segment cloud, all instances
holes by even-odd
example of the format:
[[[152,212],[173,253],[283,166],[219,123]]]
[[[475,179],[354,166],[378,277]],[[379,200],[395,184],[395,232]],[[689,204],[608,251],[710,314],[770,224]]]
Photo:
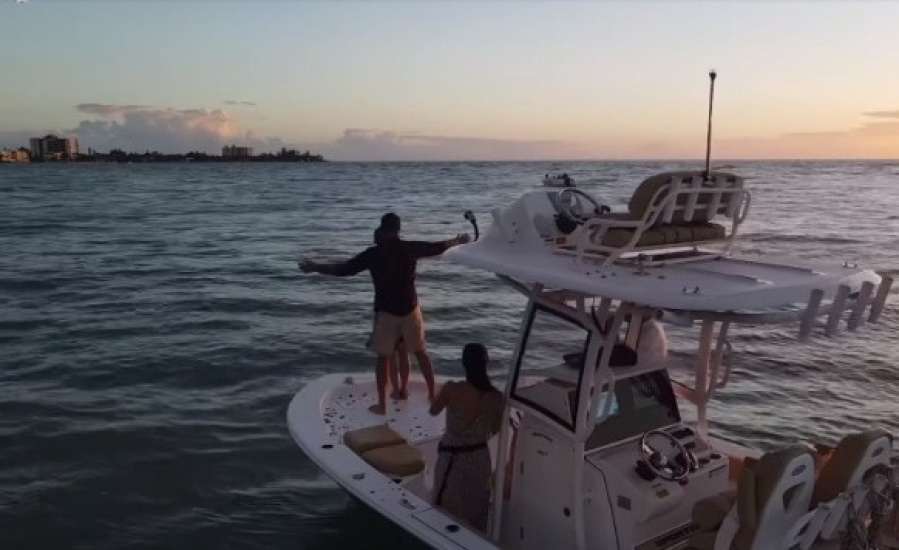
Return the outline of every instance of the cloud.
[[[899,119],[899,109],[894,111],[880,111],[866,112],[862,114],[865,116],[879,118]]]
[[[152,110],[153,107],[142,105],[113,105],[90,103],[76,105],[76,109],[81,112],[107,117],[116,118],[121,117],[130,112],[145,110]]]
[[[228,100],[224,100],[225,105],[242,106],[252,106],[254,107],[258,105],[254,102],[244,101]]]
[[[574,146],[564,142],[545,140],[527,140],[429,135],[415,132],[402,132],[382,129],[362,128],[347,128],[337,139],[329,143],[316,144],[312,147],[322,152],[326,158],[336,160],[399,161],[460,160],[530,160],[537,158],[571,157]]]
[[[222,146],[231,143],[253,147],[257,153],[288,147],[323,154],[328,160],[349,161],[564,160],[573,159],[698,159],[706,152],[704,136],[673,136],[669,139],[654,139],[635,135],[595,135],[580,142],[555,140],[508,139],[500,137],[453,136],[379,128],[349,127],[330,141],[306,142],[259,136],[252,130],[242,129],[237,119],[223,109],[185,109],[133,104],[81,103],[75,109],[89,116],[71,130],[56,128],[22,132],[0,131],[0,148],[27,146],[28,138],[51,133],[79,137],[83,151],[90,147],[101,152],[116,148],[140,152],[147,150],[171,153],[183,153],[195,150],[218,154]],[[899,110],[882,110],[860,113],[862,122],[853,128],[818,132],[791,132],[762,137],[738,138],[716,137],[713,142],[713,157],[730,159],[799,158],[892,158],[899,152]],[[250,103],[227,99],[226,103],[250,105]]]
[[[719,158],[762,158],[781,159],[818,158],[822,159],[831,158],[849,159],[856,158],[894,158],[899,150],[899,122],[873,122],[869,121],[853,128],[841,130],[810,132],[789,132],[767,138],[752,138],[722,139],[712,144]],[[877,111],[863,113],[861,115],[887,119],[899,118],[899,111]]]
[[[140,105],[115,105],[86,103],[75,106],[78,111],[94,115],[100,118],[82,121],[76,128],[69,131],[81,140],[83,150],[89,147],[102,151],[118,148],[137,152],[148,150],[170,153],[182,153],[195,150],[217,153],[223,145],[230,143],[252,146],[260,151],[275,149],[282,146],[281,140],[276,138],[257,138],[252,131],[241,131],[237,121],[226,112],[218,109],[181,109]]]

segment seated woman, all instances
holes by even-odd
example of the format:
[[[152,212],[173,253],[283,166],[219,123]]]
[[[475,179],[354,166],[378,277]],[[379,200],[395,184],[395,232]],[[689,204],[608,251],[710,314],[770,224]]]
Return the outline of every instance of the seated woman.
[[[489,439],[499,431],[503,412],[503,396],[491,383],[487,375],[488,351],[482,344],[473,343],[465,345],[462,360],[467,378],[461,382],[446,382],[429,410],[433,416],[446,409],[446,431],[439,445],[439,454],[435,472],[434,503],[479,530],[486,531],[490,497],[491,458],[487,443]]]

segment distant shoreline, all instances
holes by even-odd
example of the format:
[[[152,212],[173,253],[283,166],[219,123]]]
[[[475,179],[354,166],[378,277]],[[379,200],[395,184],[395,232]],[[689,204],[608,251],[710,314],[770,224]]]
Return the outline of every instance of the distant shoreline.
[[[107,153],[90,152],[86,154],[77,154],[55,153],[51,156],[35,157],[26,154],[21,157],[2,163],[17,164],[40,163],[86,163],[103,164],[116,163],[120,164],[149,163],[317,163],[328,162],[322,155],[292,150],[283,149],[276,153],[264,153],[257,155],[246,154],[228,155],[210,155],[203,152],[193,151],[186,153],[167,154],[156,151],[140,153],[128,152],[119,149],[115,149]],[[16,151],[28,152],[24,148]]]

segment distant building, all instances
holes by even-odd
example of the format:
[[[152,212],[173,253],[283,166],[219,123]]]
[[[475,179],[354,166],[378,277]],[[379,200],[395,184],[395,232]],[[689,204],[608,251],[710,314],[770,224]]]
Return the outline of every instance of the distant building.
[[[32,158],[46,160],[58,160],[73,159],[77,157],[79,153],[79,144],[77,139],[73,138],[61,138],[51,134],[41,138],[31,138],[30,143],[31,154]]]
[[[227,158],[238,158],[253,157],[253,149],[250,147],[241,147],[233,145],[223,147],[222,152],[222,157]]]
[[[10,150],[6,149],[0,150],[0,163],[10,163],[29,162],[30,156],[28,149],[20,148],[22,149],[16,149]]]

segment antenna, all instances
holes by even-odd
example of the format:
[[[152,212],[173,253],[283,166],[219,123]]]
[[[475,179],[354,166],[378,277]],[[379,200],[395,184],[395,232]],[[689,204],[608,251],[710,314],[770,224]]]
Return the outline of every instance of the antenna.
[[[707,133],[707,143],[705,169],[703,173],[703,180],[704,182],[708,181],[710,166],[711,140],[713,103],[714,95],[714,85],[717,74],[714,68],[709,71],[710,84],[709,105]]]

